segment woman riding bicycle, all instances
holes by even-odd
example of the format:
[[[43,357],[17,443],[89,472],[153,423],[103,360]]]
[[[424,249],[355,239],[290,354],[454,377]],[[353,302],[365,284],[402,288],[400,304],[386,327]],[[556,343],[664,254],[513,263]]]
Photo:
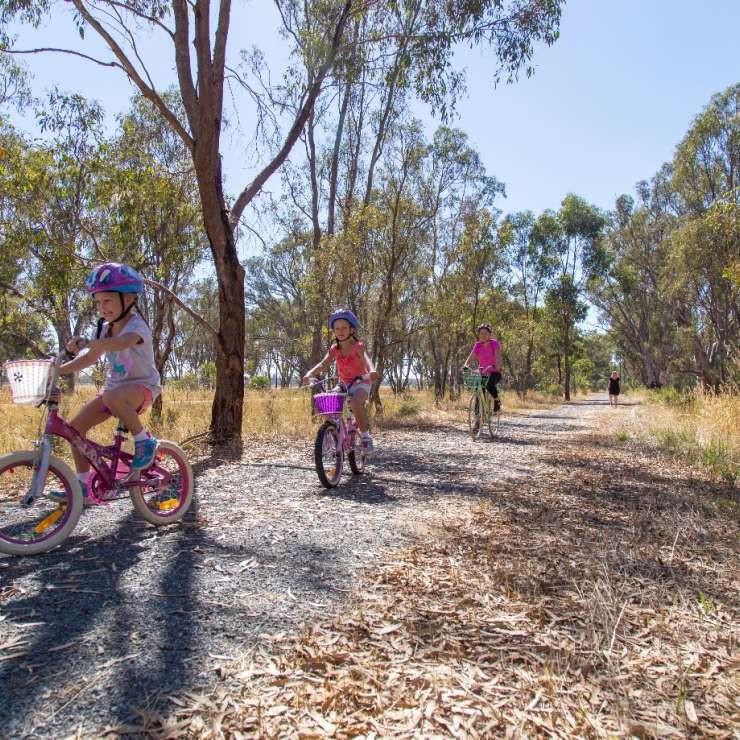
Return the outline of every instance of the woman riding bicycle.
[[[132,311],[143,286],[143,279],[137,271],[127,265],[116,263],[104,263],[92,271],[86,279],[87,292],[94,297],[96,308],[100,316],[96,338],[87,343],[87,352],[60,366],[60,374],[70,374],[91,366],[104,354],[108,365],[107,377],[102,393],[83,407],[70,423],[83,437],[93,427],[103,423],[113,414],[128,428],[134,438],[135,450],[131,470],[144,470],[153,463],[157,447],[157,440],[151,436],[143,426],[139,416],[161,392],[160,377],[154,361],[151,330],[141,315]],[[78,479],[86,499],[88,499],[87,478],[90,466],[86,458],[73,446],[72,450]],[[76,355],[84,345],[82,338],[75,336],[67,343],[67,350]]]
[[[472,357],[476,356],[480,374],[488,377],[486,389],[494,399],[494,412],[499,412],[501,408],[497,385],[501,380],[501,345],[497,339],[492,338],[492,331],[489,324],[480,324],[476,331],[478,339],[473,346],[462,369],[467,370]]]
[[[303,379],[303,383],[308,383],[310,379],[326,371],[332,363],[336,362],[338,376],[347,391],[351,407],[361,432],[362,444],[365,453],[373,450],[373,441],[369,431],[369,425],[364,405],[369,395],[372,385],[379,377],[366,351],[365,346],[354,334],[360,323],[355,314],[347,309],[340,309],[331,314],[328,321],[328,327],[334,334],[334,341],[324,357],[317,365],[307,372]],[[361,379],[364,375],[369,375],[369,384]]]

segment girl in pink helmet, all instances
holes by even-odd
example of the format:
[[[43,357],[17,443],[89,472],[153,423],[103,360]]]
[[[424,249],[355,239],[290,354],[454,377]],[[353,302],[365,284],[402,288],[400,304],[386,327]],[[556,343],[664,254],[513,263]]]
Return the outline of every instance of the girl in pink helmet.
[[[117,416],[133,435],[135,446],[132,470],[137,471],[148,467],[153,463],[158,441],[151,436],[143,426],[139,416],[161,392],[161,383],[154,359],[151,330],[140,314],[132,311],[143,286],[143,279],[139,273],[129,266],[117,263],[104,263],[91,272],[86,281],[87,292],[94,298],[96,308],[100,316],[96,338],[86,343],[83,338],[76,336],[67,343],[67,351],[78,356],[60,367],[61,374],[70,374],[91,366],[104,354],[107,362],[107,377],[102,393],[85,405],[70,423],[84,437],[91,428],[104,422],[112,415]],[[87,481],[90,463],[73,447],[77,476],[88,500]],[[79,353],[83,347],[87,347],[87,352]]]
[[[356,338],[355,331],[360,325],[356,315],[348,309],[333,311],[328,321],[329,328],[334,334],[334,341],[323,359],[304,376],[303,382],[307,383],[312,378],[324,372],[331,366],[332,362],[336,362],[337,372],[341,382],[346,387],[350,404],[360,430],[363,449],[369,453],[373,450],[374,444],[369,432],[369,425],[364,405],[369,395],[372,385],[379,377],[368,354],[363,343]],[[369,382],[362,381],[362,377],[369,374]]]

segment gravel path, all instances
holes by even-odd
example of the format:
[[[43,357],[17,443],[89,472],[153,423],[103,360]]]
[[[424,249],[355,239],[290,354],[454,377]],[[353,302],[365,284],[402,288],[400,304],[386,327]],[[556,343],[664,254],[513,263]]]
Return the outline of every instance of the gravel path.
[[[74,533],[62,548],[37,558],[0,558],[0,737],[60,738],[79,731],[86,737],[131,720],[133,708],[145,709],[152,694],[180,692],[213,682],[213,665],[255,643],[261,635],[289,629],[341,604],[356,583],[359,572],[422,535],[445,507],[481,497],[478,483],[537,475],[538,459],[550,440],[593,427],[608,405],[604,396],[596,396],[551,410],[504,417],[499,440],[472,442],[461,424],[377,434],[377,451],[368,476],[344,478],[339,488],[329,492],[320,487],[312,462],[312,445],[295,445],[278,457],[273,448],[249,447],[242,461],[196,466],[196,505],[184,524],[158,530],[141,521],[127,502],[86,511]]]

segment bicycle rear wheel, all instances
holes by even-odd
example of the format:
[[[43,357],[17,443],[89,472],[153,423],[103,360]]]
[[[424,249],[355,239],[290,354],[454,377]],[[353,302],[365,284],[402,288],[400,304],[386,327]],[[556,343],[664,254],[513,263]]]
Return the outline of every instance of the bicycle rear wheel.
[[[194,486],[192,469],[183,450],[173,442],[160,440],[153,465],[140,474],[142,485],[130,488],[130,495],[134,509],[147,521],[156,525],[163,525],[179,521],[187,513],[192,501]]]
[[[339,432],[335,423],[327,421],[322,424],[317,433],[314,449],[315,465],[319,479],[324,487],[333,488],[337,486],[341,477],[344,458],[344,454],[339,445]]]
[[[30,490],[34,476],[34,451],[23,451],[0,458],[0,552],[13,555],[32,555],[48,551],[62,543],[70,534],[79,520],[83,507],[82,492],[75,475],[66,464],[54,456],[50,457],[48,470],[41,492],[34,502],[27,506],[22,505],[21,501]]]

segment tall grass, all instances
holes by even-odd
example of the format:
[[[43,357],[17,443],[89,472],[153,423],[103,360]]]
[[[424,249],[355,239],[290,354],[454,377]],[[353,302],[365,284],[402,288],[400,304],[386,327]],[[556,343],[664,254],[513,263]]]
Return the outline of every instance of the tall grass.
[[[661,449],[692,464],[702,466],[716,477],[731,485],[740,484],[740,393],[714,394],[682,393],[670,388],[658,391],[644,391],[636,394],[642,402],[636,414],[640,434]]]
[[[313,435],[319,419],[311,414],[311,397],[307,389],[247,390],[244,399],[244,438],[249,439],[310,439]],[[455,400],[445,399],[437,404],[431,391],[417,391],[396,395],[384,388],[381,392],[383,407],[382,417],[371,412],[373,429],[384,429],[423,424],[462,422],[466,417],[468,393]],[[144,423],[156,436],[179,442],[208,430],[213,396],[211,391],[166,388],[163,397],[163,410],[160,419],[153,419],[149,411],[143,416]],[[30,406],[13,405],[7,388],[0,388],[0,454],[32,447],[43,411]],[[532,393],[523,404],[514,393],[503,392],[503,406],[506,411],[551,405],[558,400],[542,394]],[[97,392],[90,386],[80,386],[72,396],[63,399],[60,409],[63,416],[69,420]],[[116,422],[111,420],[91,431],[90,438],[106,444],[112,437]]]

